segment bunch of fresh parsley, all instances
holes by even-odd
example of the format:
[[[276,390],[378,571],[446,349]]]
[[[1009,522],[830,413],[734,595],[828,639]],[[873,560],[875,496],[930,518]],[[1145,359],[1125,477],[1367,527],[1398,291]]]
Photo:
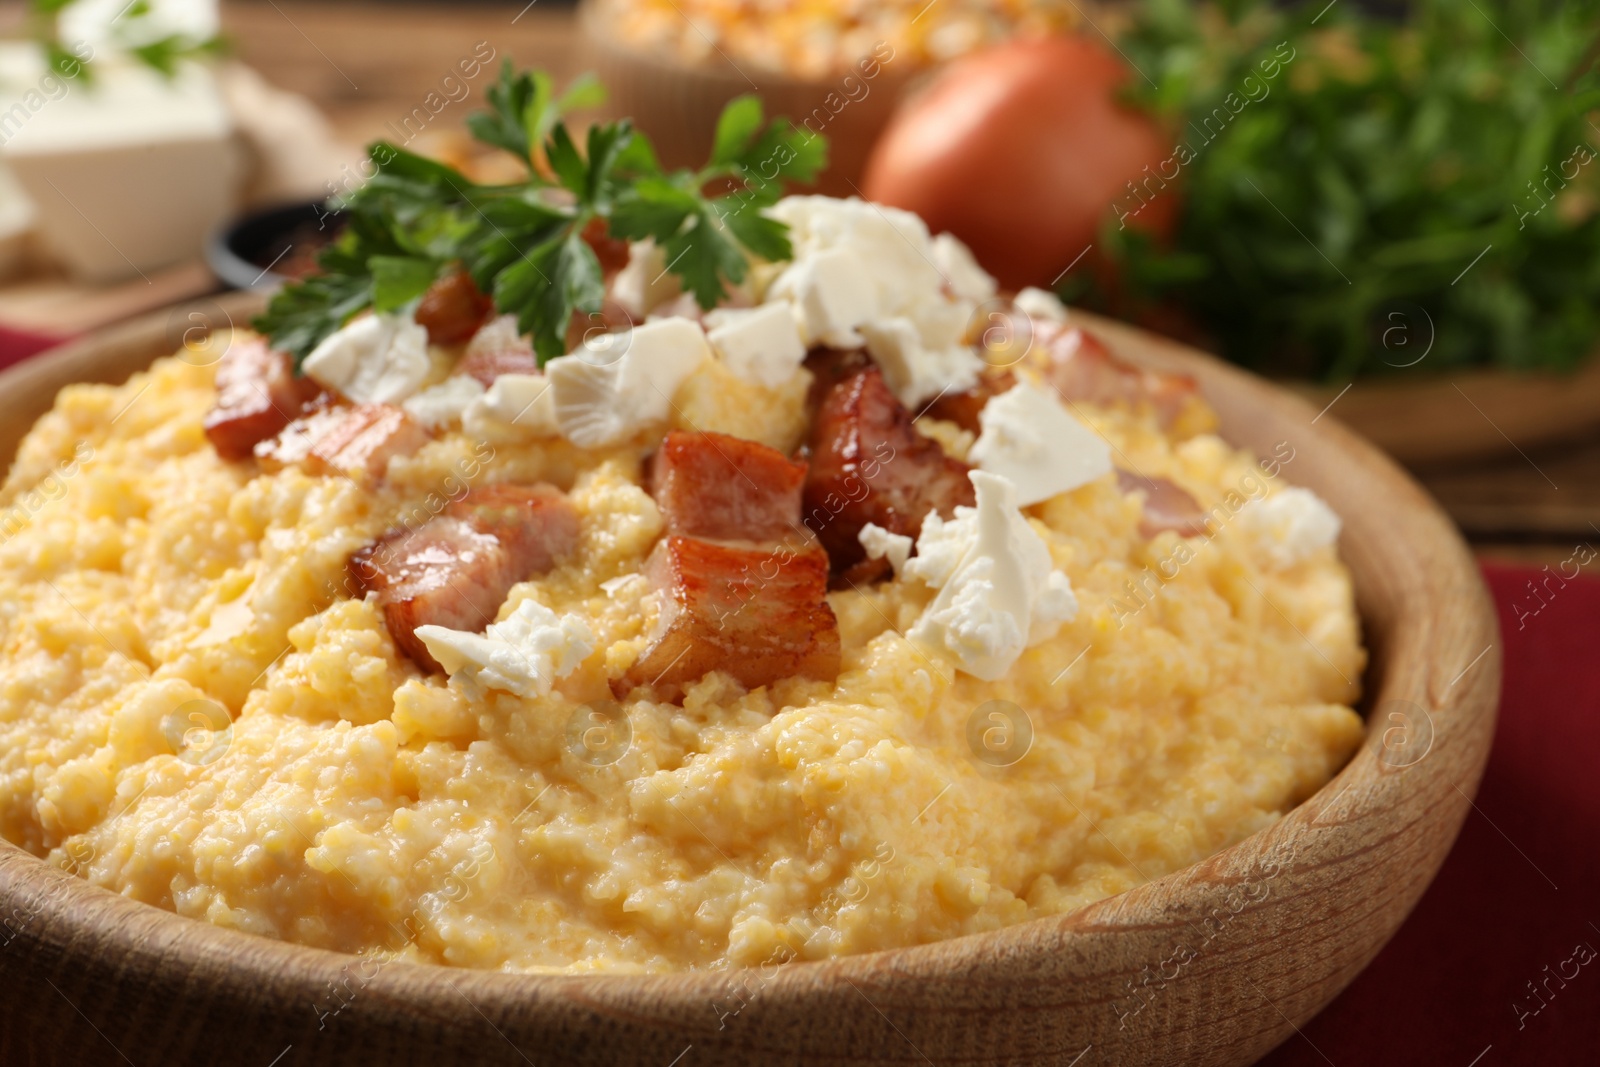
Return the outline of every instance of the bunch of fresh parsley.
[[[752,256],[780,261],[793,255],[785,227],[761,211],[779,200],[786,182],[810,183],[826,163],[826,142],[779,119],[767,124],[759,99],[747,95],[731,102],[720,116],[711,161],[698,171],[663,172],[650,141],[627,120],[592,125],[581,149],[563,119],[568,111],[604,101],[602,88],[583,78],[558,97],[543,72],[515,74],[509,62],[487,93],[490,111],[472,116],[468,127],[477,140],[512,153],[527,166],[527,181],[508,185],[476,185],[457,170],[379,141],[369,148],[373,176],[335,205],[345,213],[346,229],[319,257],[319,273],[283,289],[253,325],[300,360],[359,311],[398,312],[414,304],[444,272],[463,267],[500,312],[516,315],[542,363],[562,353],[573,313],[599,313],[604,295],[602,268],[583,232],[598,219],[614,239],[652,239],[662,247],[667,265],[704,309],[712,307],[745,278]]]
[[[1223,354],[1258,369],[1337,380],[1408,365],[1432,342],[1426,368],[1481,365],[1526,369],[1569,369],[1593,351],[1600,336],[1600,76],[1596,72],[1600,11],[1598,0],[1416,0],[1404,22],[1389,23],[1361,13],[1354,3],[1314,0],[1285,13],[1257,0],[1198,5],[1187,0],[1142,0],[1117,43],[1133,65],[1134,101],[1167,120],[1175,139],[1193,150],[1168,194],[1182,196],[1181,219],[1171,242],[1156,241],[1111,219],[1102,233],[1114,264],[1117,293],[1098,293],[1119,314],[1184,319]],[[1402,323],[1410,347],[1390,346]],[[1270,80],[1271,59],[1292,55]],[[1079,282],[1069,297],[1094,298]]]

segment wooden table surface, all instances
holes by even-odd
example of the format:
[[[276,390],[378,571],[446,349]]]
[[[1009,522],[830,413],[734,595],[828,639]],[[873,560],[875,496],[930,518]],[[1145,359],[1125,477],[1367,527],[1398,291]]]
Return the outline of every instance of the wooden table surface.
[[[585,68],[571,8],[537,0],[533,3],[447,5],[305,2],[301,0],[235,0],[224,4],[224,25],[238,56],[264,74],[274,84],[306,95],[325,111],[342,137],[358,143],[385,136],[387,127],[411,113],[457,64],[485,44],[494,50],[494,67],[506,56],[520,66],[536,65],[550,71],[560,83]],[[1455,517],[1484,557],[1555,564],[1570,557],[1581,543],[1600,547],[1600,434],[1590,439],[1523,452],[1511,442],[1502,458],[1417,471],[1423,483]],[[478,107],[490,71],[472,82],[470,96],[443,109],[432,135],[459,128],[466,114]]]

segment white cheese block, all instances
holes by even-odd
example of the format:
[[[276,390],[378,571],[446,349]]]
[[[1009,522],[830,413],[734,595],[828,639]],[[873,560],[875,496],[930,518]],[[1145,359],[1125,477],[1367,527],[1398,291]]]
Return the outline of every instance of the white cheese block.
[[[463,415],[463,426],[470,435],[481,438],[528,437],[558,436],[560,428],[556,417],[552,384],[546,374],[500,374],[486,392],[469,406]]]
[[[302,368],[308,377],[340,393],[355,403],[399,403],[416,392],[430,372],[426,330],[408,315],[374,314],[357,318],[319,343],[305,360]]]
[[[979,414],[982,431],[967,458],[982,470],[1008,478],[1016,487],[1018,505],[1029,506],[1098,479],[1112,471],[1111,449],[1104,438],[1070,414],[1054,395],[1024,381],[1007,392],[991,399]]]
[[[925,346],[915,321],[905,317],[894,317],[863,324],[861,329],[869,353],[881,369],[886,383],[901,401],[914,411],[944,393],[958,392],[975,385],[983,367],[983,361],[968,347],[929,348]]]
[[[910,536],[893,533],[874,523],[868,523],[859,531],[858,538],[869,559],[888,559],[897,578],[904,570],[915,544]]]
[[[822,344],[843,349],[859,346],[863,341],[855,328],[878,315],[879,305],[875,298],[876,286],[857,256],[847,249],[835,248],[798,260],[775,280],[768,292],[769,301],[775,299],[788,300],[794,305],[804,341],[807,347]]]
[[[144,45],[168,36],[179,35],[195,41],[204,41],[216,36],[221,28],[217,0],[148,0],[146,14],[133,15],[131,0],[74,0],[63,8],[59,16],[58,32],[62,41],[87,42],[99,53],[130,45]]]
[[[790,196],[768,209],[767,214],[788,224],[797,265],[831,252],[844,252],[858,265],[860,278],[877,315],[898,315],[941,294],[942,283],[928,229],[919,217],[907,211],[852,198],[843,199],[820,196]]]
[[[977,507],[957,507],[953,518],[945,522],[934,512],[925,518],[915,557],[906,563],[904,572],[939,590],[907,635],[913,642],[953,661],[957,669],[988,682],[1001,678],[1028,647],[1050,638],[1077,613],[1077,602],[1066,574],[1054,569],[1047,546],[1019,510],[1015,487],[1006,478],[976,470],[970,476],[977,495]]]
[[[770,389],[780,387],[792,378],[806,357],[806,351],[795,317],[786,305],[777,302],[752,309],[722,309],[707,313],[708,340],[723,362],[738,376]]]
[[[561,616],[531,598],[523,601],[504,621],[489,625],[483,635],[430,624],[418,627],[415,633],[452,679],[461,678],[483,688],[506,691],[528,699],[548,695],[553,682],[572,673],[594,649],[595,637],[585,621],[573,613]]]
[[[183,63],[172,80],[127,59],[95,54],[95,84],[64,80],[45,68],[39,48],[29,41],[0,45],[0,152],[37,210],[36,230],[46,252],[80,278],[96,282],[133,278],[171,264],[200,257],[208,236],[232,214],[244,167],[230,119],[213,75],[199,64]]]
[[[685,318],[668,318],[650,322],[623,333],[607,335],[585,344],[577,352],[550,361],[545,370],[551,385],[554,417],[562,435],[581,447],[600,447],[625,441],[647,426],[665,421],[672,410],[672,398],[681,384],[713,354],[700,324]]]
[[[943,233],[933,238],[932,249],[934,262],[943,278],[945,284],[954,295],[974,303],[981,303],[994,297],[998,290],[996,280],[981,268],[966,245],[950,233]]]
[[[635,321],[643,321],[653,309],[678,297],[681,292],[680,278],[668,271],[664,254],[654,241],[648,238],[630,245],[628,262],[611,281],[611,298]]]
[[[1020,291],[1013,300],[1013,305],[1032,319],[1065,323],[1069,316],[1066,308],[1054,293],[1034,287],[1027,287]]]
[[[485,394],[484,386],[474,378],[464,375],[455,375],[414,395],[404,401],[403,407],[413,419],[426,428],[434,429],[460,423],[469,407]]]
[[[1311,490],[1300,487],[1287,487],[1247,504],[1232,520],[1254,545],[1261,559],[1269,569],[1286,569],[1303,562],[1322,550],[1336,543],[1342,525],[1339,516]]]

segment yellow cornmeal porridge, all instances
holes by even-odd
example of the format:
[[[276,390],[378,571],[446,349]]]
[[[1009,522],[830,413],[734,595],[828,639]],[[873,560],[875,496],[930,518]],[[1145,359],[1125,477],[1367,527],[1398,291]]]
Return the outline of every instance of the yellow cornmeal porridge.
[[[585,453],[562,441],[482,443],[455,432],[394,463],[383,487],[220,461],[201,433],[215,370],[169,359],[122,387],[73,386],[26,439],[0,502],[0,833],[102,887],[215,924],[318,946],[471,966],[525,970],[676,969],[827,956],[926,942],[1066,911],[1187,865],[1266,826],[1324,783],[1360,743],[1362,724],[1350,707],[1364,663],[1348,575],[1330,547],[1286,569],[1264,568],[1241,531],[1225,520],[1209,544],[1139,536],[1140,506],[1110,475],[1027,511],[1081,604],[1076,617],[993,684],[953,671],[902,638],[933,594],[909,578],[829,595],[842,631],[844,667],[836,685],[795,679],[749,693],[720,673],[690,687],[681,706],[627,703],[630,736],[598,754],[584,745],[585,709],[641,651],[654,615],[644,581],[611,582],[638,571],[663,528],[640,465],[661,432],[612,450]],[[461,484],[548,479],[570,492],[583,521],[576,558],[512,592],[502,619],[526,596],[589,620],[597,650],[543,700],[492,692],[479,703],[396,655],[377,608],[350,595],[346,559],[410,512],[436,510]],[[1181,483],[1207,508],[1282,484],[1261,472],[1293,460],[1287,445],[1265,465],[1205,433],[1174,444],[1144,416],[1080,409],[1136,469]],[[677,393],[677,423],[795,447],[805,430],[805,376],[770,392],[708,365]],[[968,741],[1000,728],[981,705],[1013,701],[1031,723],[1032,744],[1013,766]],[[955,449],[960,433],[933,427]]]

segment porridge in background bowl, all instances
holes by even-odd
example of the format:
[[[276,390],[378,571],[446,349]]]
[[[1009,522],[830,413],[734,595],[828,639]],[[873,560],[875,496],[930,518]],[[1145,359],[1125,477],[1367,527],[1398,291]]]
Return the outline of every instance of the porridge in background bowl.
[[[791,197],[770,210],[791,229],[793,261],[757,264],[721,308],[706,314],[682,299],[649,243],[637,243],[607,269],[608,296],[642,326],[590,336],[541,369],[513,321],[484,313],[460,278],[445,277],[412,312],[356,318],[310,353],[301,379],[254,334],[219,335],[119,387],[71,386],[25,440],[5,485],[0,523],[0,834],[103,887],[211,923],[326,948],[515,971],[674,970],[829,957],[974,933],[1069,910],[1187,866],[1269,825],[1331,778],[1362,741],[1354,703],[1365,658],[1333,513],[1293,481],[1294,449],[1254,457],[1222,442],[1191,382],[1120,365],[1046,293],[1001,297],[958,245],[905,214],[850,201]]]

